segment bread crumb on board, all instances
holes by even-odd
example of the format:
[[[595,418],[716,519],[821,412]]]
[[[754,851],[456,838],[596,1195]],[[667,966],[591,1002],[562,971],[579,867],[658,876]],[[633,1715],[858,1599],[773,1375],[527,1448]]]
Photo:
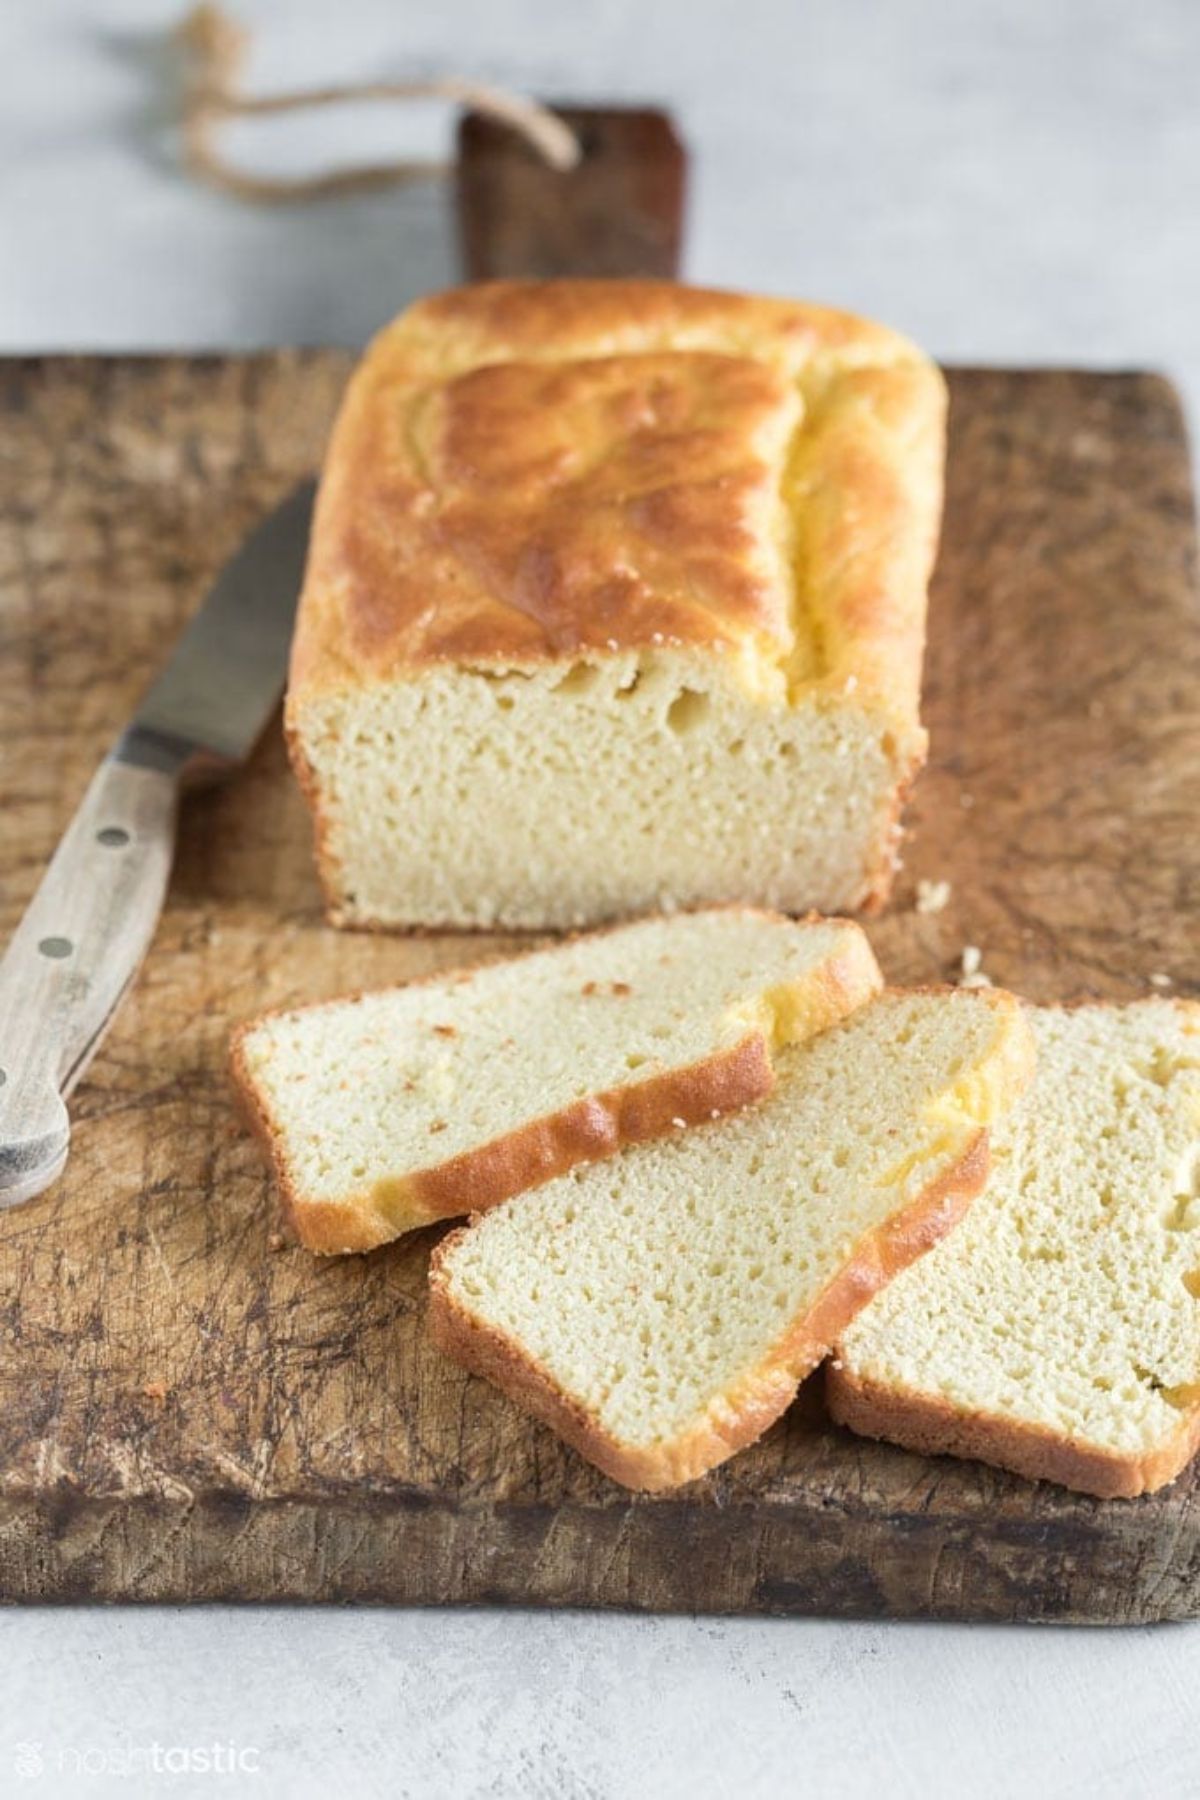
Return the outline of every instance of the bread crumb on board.
[[[1173,986],[1173,978],[1165,972],[1153,972],[1148,977],[1150,985],[1157,989],[1166,989]]]
[[[945,880],[920,879],[917,883],[915,909],[920,914],[932,915],[943,911],[950,900],[952,889],[950,882]]]
[[[962,988],[983,988],[992,986],[991,978],[982,970],[982,953],[978,946],[969,944],[964,946],[961,955],[961,974],[957,985]]]
[[[167,1384],[161,1380],[155,1380],[144,1383],[142,1390],[144,1397],[160,1404],[165,1403],[168,1393]]]

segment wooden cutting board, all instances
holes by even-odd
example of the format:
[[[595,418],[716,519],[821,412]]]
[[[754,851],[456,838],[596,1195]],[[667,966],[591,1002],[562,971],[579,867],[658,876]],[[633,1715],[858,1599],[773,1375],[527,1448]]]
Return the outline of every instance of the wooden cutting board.
[[[429,1232],[363,1260],[322,1261],[278,1244],[275,1206],[256,1151],[235,1120],[223,1066],[229,1023],[256,1010],[493,955],[514,940],[340,936],[323,927],[303,814],[274,729],[240,780],[189,802],[169,904],[151,957],[74,1104],[75,1142],[67,1175],[46,1197],[0,1217],[0,1598],[272,1599],[508,1602],[961,1618],[1135,1621],[1200,1614],[1200,1476],[1139,1502],[1105,1504],[952,1460],[931,1461],[854,1439],[823,1422],[817,1383],[760,1445],[674,1497],[635,1499],[426,1345],[422,1327]],[[885,968],[896,980],[952,978],[964,943],[980,945],[989,973],[1034,998],[1139,995],[1154,971],[1195,992],[1200,898],[1200,670],[1188,464],[1176,396],[1153,376],[959,371],[954,376],[948,527],[932,608],[927,709],[934,754],[912,807],[912,840],[892,911],[870,929]],[[5,364],[0,432],[0,784],[2,929],[14,924],[93,767],[219,566],[251,524],[317,457],[348,363],[340,353],[195,360],[47,360]],[[913,911],[916,877],[950,880],[951,904],[935,917]]]

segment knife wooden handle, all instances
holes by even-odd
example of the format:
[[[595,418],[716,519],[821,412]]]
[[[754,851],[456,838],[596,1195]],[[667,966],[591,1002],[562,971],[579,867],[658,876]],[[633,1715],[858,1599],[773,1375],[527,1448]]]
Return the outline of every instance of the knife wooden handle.
[[[69,1125],[65,1100],[89,1061],[148,948],[162,907],[173,855],[181,763],[169,750],[154,746],[150,755],[131,737],[101,764],[0,964],[0,1206],[14,1205],[39,1193],[59,1175],[68,1155]]]

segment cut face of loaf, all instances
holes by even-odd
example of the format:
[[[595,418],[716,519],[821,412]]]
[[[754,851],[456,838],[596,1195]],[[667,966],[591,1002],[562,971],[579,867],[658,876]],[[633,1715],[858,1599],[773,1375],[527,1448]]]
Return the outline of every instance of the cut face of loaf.
[[[709,654],[660,653],[591,659],[547,670],[438,670],[415,679],[337,695],[293,716],[305,784],[318,805],[321,854],[334,924],[570,929],[644,911],[742,899],[790,913],[853,911],[886,894],[892,878],[900,800],[917,763],[912,744],[903,745],[882,715],[848,697],[819,693],[771,704],[749,695],[731,671]]]
[[[447,1237],[433,1257],[431,1329],[440,1346],[522,1403],[613,1478],[633,1488],[666,1489],[699,1475],[760,1435],[788,1406],[798,1385],[869,1296],[949,1229],[986,1177],[986,1128],[1012,1103],[1032,1072],[1032,1043],[1017,1001],[996,992],[886,994],[804,1046],[780,1053],[774,1093],[755,1109],[557,1180]]]
[[[921,1451],[965,1455],[1104,1497],[1133,1496],[1171,1481],[1194,1455],[1200,1430],[1200,1006],[1157,1000],[1121,1007],[1029,1010],[1039,1053],[1036,1085],[993,1142],[993,1172],[987,1189],[955,1236],[894,1283],[844,1335],[828,1377],[832,1413],[851,1428]]]
[[[318,862],[335,924],[569,929],[650,910],[741,900],[794,912],[851,910],[881,902],[891,885],[903,795],[925,752],[917,710],[926,598],[941,509],[944,395],[940,375],[915,347],[880,326],[817,307],[644,282],[487,283],[419,302],[378,338],[352,381],[334,433],[322,480],[292,659],[286,721],[293,762],[315,814]]]
[[[794,921],[739,908],[705,912],[648,919],[547,950],[429,981],[268,1016],[240,1028],[233,1046],[234,1077],[271,1153],[286,1209],[301,1243],[324,1252],[363,1251],[439,1218],[480,1211],[573,1165],[755,1101],[771,1089],[773,1052],[839,1020],[878,991],[882,980],[866,937],[843,921]]]

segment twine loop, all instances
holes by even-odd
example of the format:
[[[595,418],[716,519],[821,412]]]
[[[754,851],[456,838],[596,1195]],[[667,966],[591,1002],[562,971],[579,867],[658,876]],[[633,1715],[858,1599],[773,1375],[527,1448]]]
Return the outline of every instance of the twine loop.
[[[262,96],[243,94],[238,83],[248,47],[248,33],[216,4],[200,4],[184,19],[177,33],[186,57],[182,131],[184,155],[188,168],[198,178],[228,194],[256,201],[293,201],[368,190],[415,180],[446,170],[447,164],[409,159],[294,178],[267,177],[242,170],[223,156],[215,142],[221,123],[229,118],[262,116],[333,104],[439,98],[507,123],[553,168],[564,172],[576,166],[582,153],[576,136],[554,112],[532,100],[501,88],[453,76],[409,82],[369,82],[335,85]]]

